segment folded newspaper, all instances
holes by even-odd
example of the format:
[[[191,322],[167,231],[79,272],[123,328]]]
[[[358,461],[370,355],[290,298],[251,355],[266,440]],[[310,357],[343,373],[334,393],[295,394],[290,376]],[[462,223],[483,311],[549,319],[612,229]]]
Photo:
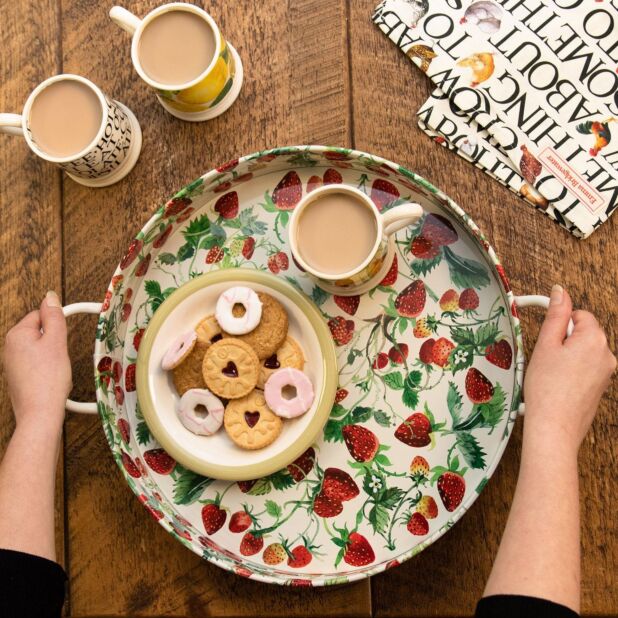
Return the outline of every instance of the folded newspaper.
[[[618,205],[618,6],[606,0],[470,0],[383,0],[372,15],[375,23],[437,86],[418,113],[419,126],[434,139],[487,172],[578,237],[585,238],[601,225]]]

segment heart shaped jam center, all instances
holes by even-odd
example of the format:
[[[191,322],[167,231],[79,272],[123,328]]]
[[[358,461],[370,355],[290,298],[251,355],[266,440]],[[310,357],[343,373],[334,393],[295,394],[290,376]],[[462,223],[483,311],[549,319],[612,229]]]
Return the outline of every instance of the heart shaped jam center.
[[[237,367],[233,361],[229,361],[227,365],[222,369],[222,372],[225,376],[234,378],[238,377],[238,371]]]
[[[210,339],[211,343],[215,343],[223,338],[222,334],[220,333],[219,333],[215,335]]]
[[[280,367],[280,363],[276,354],[276,353],[268,357],[264,362],[264,367],[270,369],[277,369]]]
[[[245,411],[244,416],[245,420],[249,428],[253,428],[258,422],[260,417],[260,411]]]

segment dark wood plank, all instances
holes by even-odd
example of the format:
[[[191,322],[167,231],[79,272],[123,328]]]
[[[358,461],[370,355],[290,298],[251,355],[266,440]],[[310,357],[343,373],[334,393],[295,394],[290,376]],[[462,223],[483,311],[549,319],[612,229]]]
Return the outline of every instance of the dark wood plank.
[[[2,339],[13,324],[31,310],[38,307],[48,289],[62,293],[61,202],[60,171],[33,155],[22,138],[12,136],[0,135],[0,210],[5,216],[0,235],[0,260],[3,265],[0,286],[3,301],[0,307],[0,335]],[[16,3],[6,2],[2,4],[2,18],[0,64],[0,109],[4,112],[20,113],[27,97],[35,86],[48,77],[60,71],[59,26],[56,3],[50,1],[25,1]],[[5,381],[0,382],[0,450],[2,454],[14,427],[14,421]],[[56,490],[57,554],[59,562],[64,563],[63,462],[60,458]]]
[[[369,20],[375,2],[351,3],[351,40],[354,146],[399,161],[443,189],[472,216],[490,239],[504,263],[516,293],[548,293],[552,283],[559,282],[571,292],[576,306],[592,310],[606,327],[611,345],[616,349],[618,316],[614,295],[618,273],[618,249],[613,241],[618,231],[616,216],[586,241],[578,241],[473,166],[434,143],[417,127],[415,113],[432,90],[429,82]],[[481,594],[504,527],[516,481],[522,427],[518,426],[497,472],[473,508],[449,534],[409,563],[374,579],[372,588],[375,616],[472,616],[476,600]],[[607,463],[616,459],[615,443],[618,432],[615,417],[618,401],[618,383],[615,379],[580,454],[583,519],[583,561],[582,610],[584,614],[615,615],[618,607],[618,590],[613,582],[618,565],[617,522],[612,500],[613,473]],[[532,348],[543,316],[540,310],[526,310],[523,317],[527,356]]]
[[[94,0],[62,1],[65,70],[85,74],[136,112],[145,136],[141,158],[132,174],[116,186],[91,191],[66,180],[64,185],[66,281],[67,296],[71,301],[101,299],[115,266],[131,238],[165,197],[214,165],[238,155],[271,146],[309,142],[346,144],[349,137],[349,99],[344,0],[304,0],[288,4],[276,1],[210,2],[209,9],[244,60],[246,78],[240,99],[224,116],[205,124],[184,123],[165,113],[129,64],[129,37],[107,19],[107,8]],[[67,466],[72,608],[74,616],[121,615],[158,616],[252,616],[265,615],[368,616],[370,612],[369,582],[325,592],[277,588],[246,581],[207,564],[185,549],[150,520],[122,480],[110,454],[97,419],[73,418],[68,425]],[[85,319],[73,328],[72,350],[79,363],[75,382],[83,399],[93,397],[91,358],[94,322]],[[123,3],[140,16],[159,3],[152,0]]]

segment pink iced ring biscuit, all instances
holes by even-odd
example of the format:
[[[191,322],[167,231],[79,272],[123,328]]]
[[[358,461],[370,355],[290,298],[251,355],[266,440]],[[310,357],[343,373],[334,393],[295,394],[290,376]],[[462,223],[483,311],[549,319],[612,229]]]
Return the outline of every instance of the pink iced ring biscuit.
[[[164,370],[168,371],[180,365],[192,350],[195,344],[197,337],[197,333],[193,330],[182,335],[175,340],[165,354],[162,359],[161,365]]]
[[[300,370],[288,367],[277,370],[266,381],[264,389],[264,395],[268,405],[274,413],[283,418],[294,418],[302,415],[310,408],[314,398],[314,393],[312,384],[308,377]],[[296,391],[291,398],[284,397],[284,390],[287,386]]]
[[[247,287],[241,286],[235,286],[220,295],[216,305],[215,312],[216,319],[223,330],[230,335],[240,335],[248,333],[255,329],[258,325],[261,319],[262,311],[262,304],[256,292]],[[245,311],[243,315],[239,317],[234,316],[233,309],[235,304],[239,304],[244,307]]]
[[[185,428],[197,435],[210,436],[217,432],[223,423],[224,409],[223,403],[207,389],[190,389],[184,394],[180,400],[178,410],[178,415],[179,419]]]

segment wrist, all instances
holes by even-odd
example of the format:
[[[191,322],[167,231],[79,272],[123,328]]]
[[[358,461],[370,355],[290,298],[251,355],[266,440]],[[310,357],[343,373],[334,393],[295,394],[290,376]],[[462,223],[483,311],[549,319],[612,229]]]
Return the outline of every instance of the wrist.
[[[540,462],[554,461],[571,462],[577,462],[580,443],[572,433],[557,423],[550,425],[543,423],[537,423],[532,419],[525,419],[522,448],[522,457],[531,458]]]
[[[58,415],[50,414],[41,411],[41,413],[36,415],[19,416],[16,425],[15,432],[32,440],[41,439],[45,441],[56,441],[59,443],[62,436],[63,426],[63,418],[58,418]]]

